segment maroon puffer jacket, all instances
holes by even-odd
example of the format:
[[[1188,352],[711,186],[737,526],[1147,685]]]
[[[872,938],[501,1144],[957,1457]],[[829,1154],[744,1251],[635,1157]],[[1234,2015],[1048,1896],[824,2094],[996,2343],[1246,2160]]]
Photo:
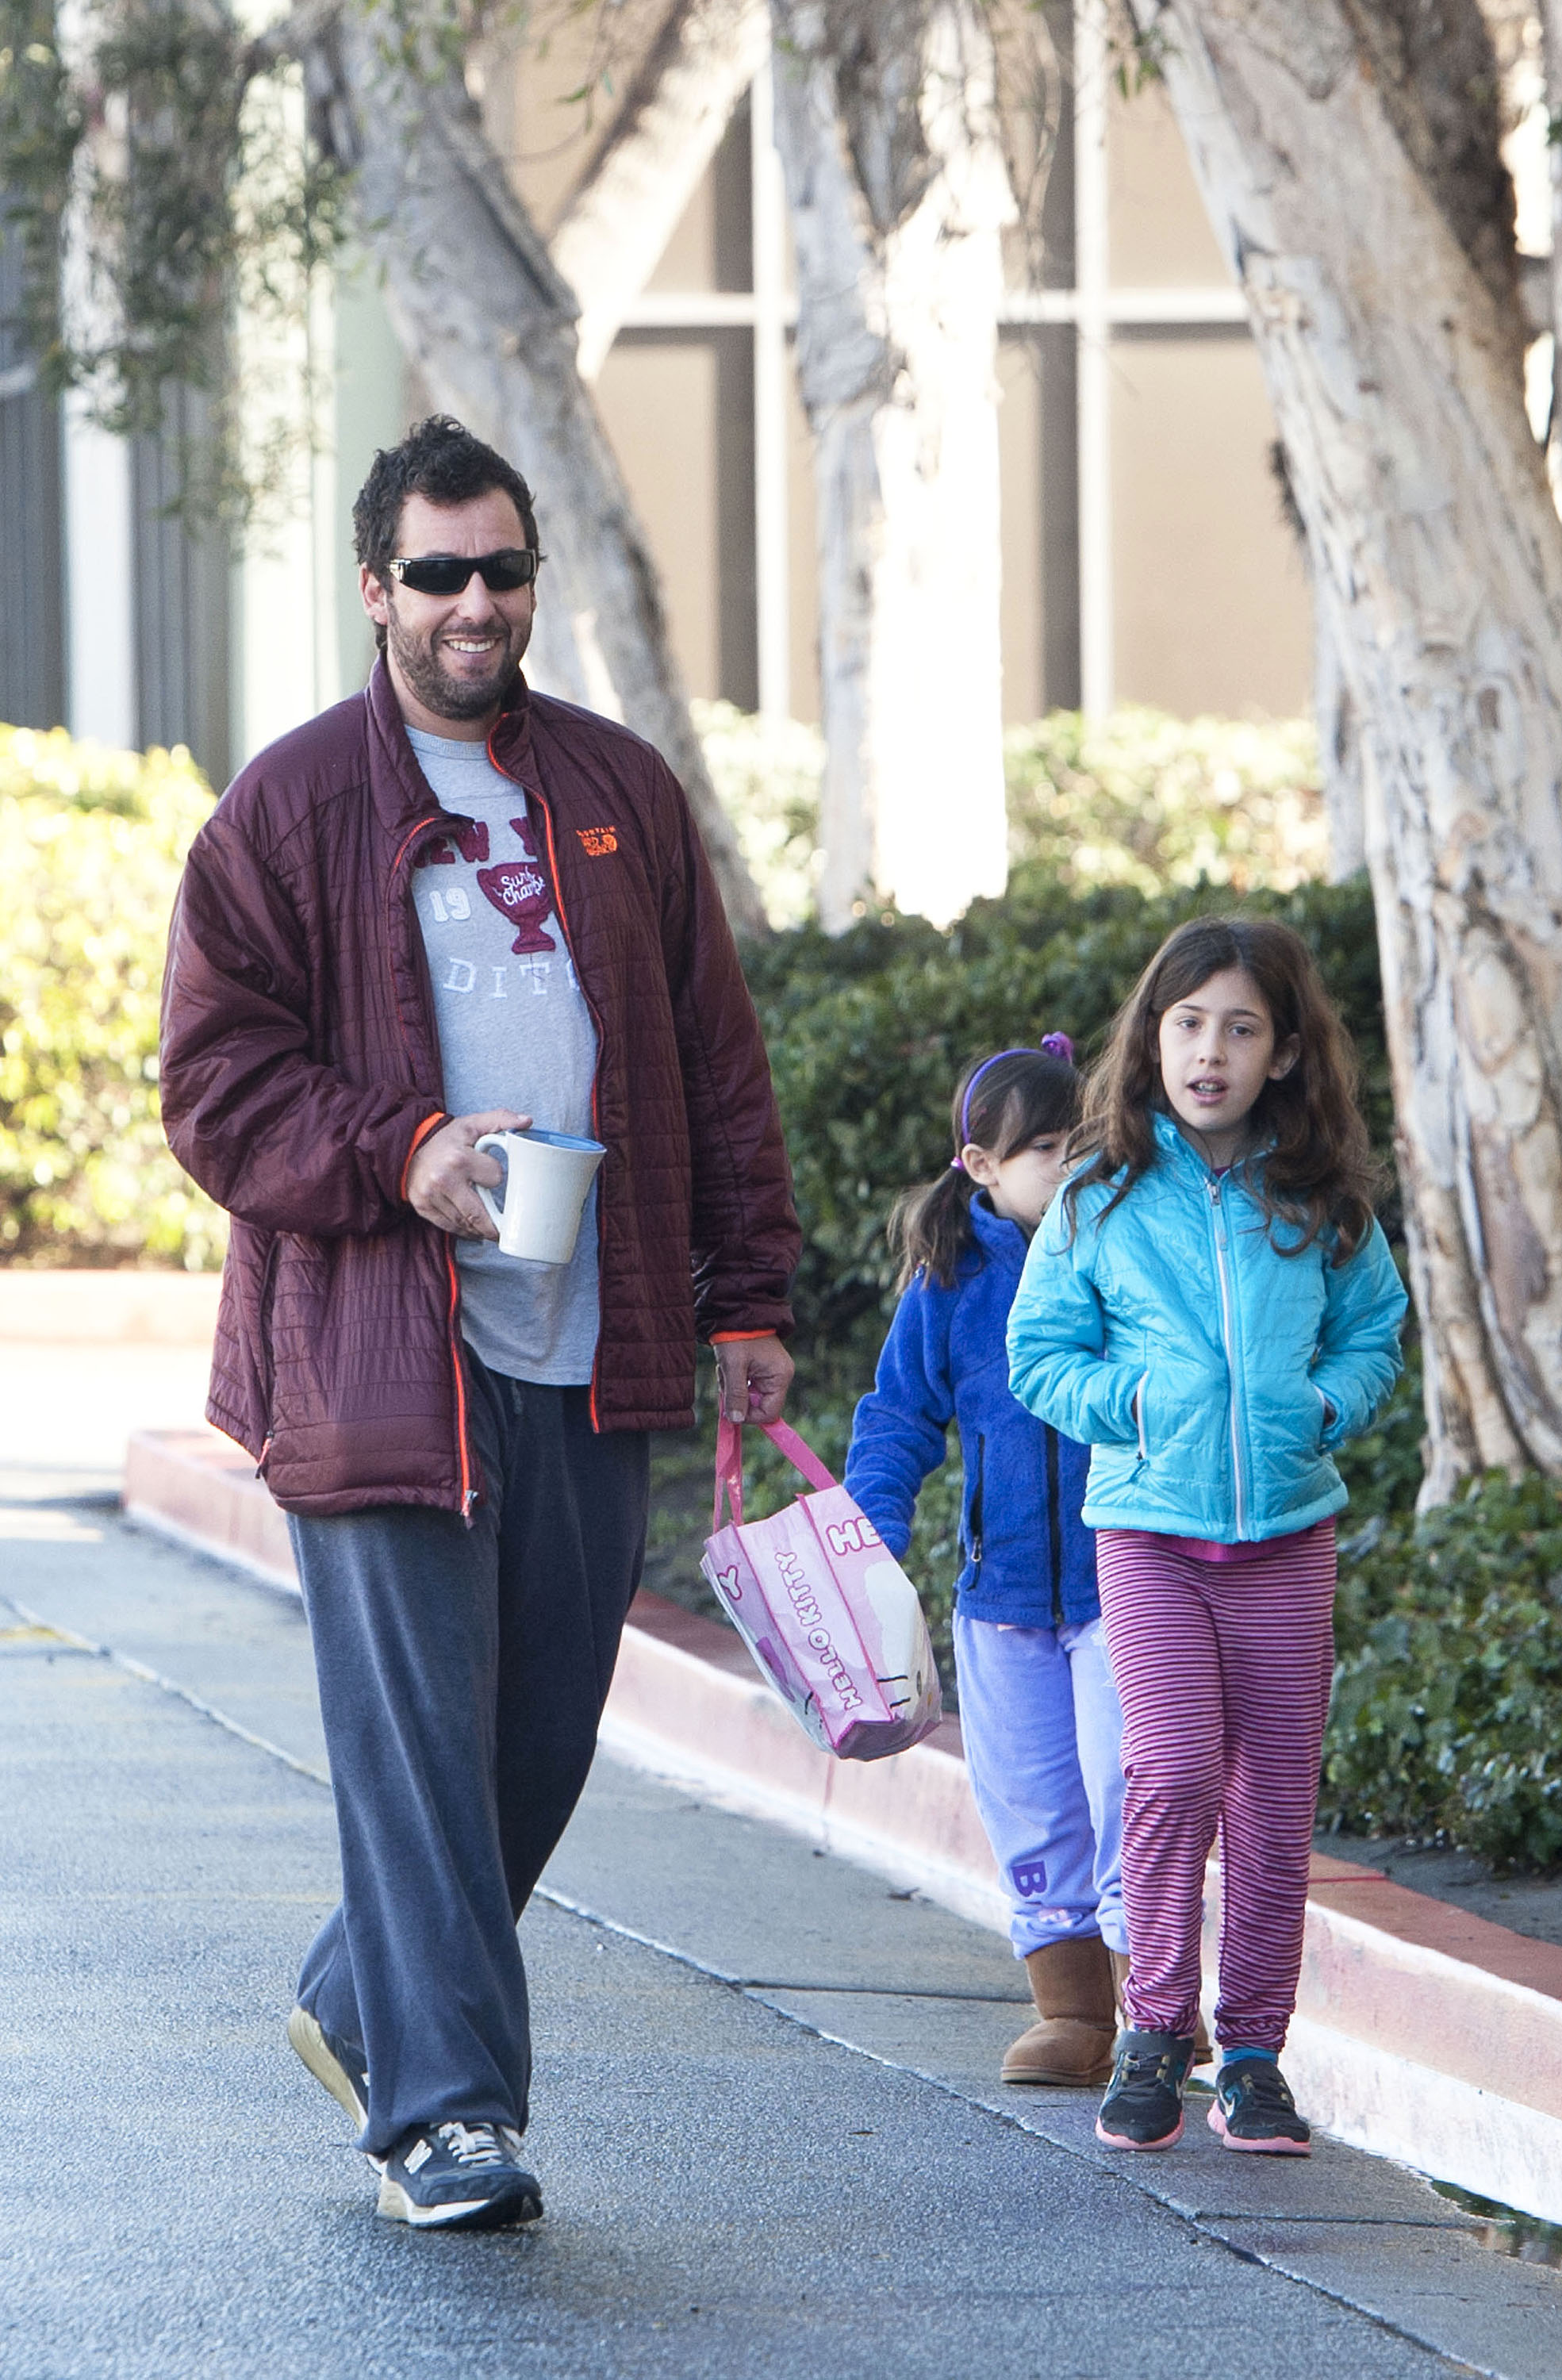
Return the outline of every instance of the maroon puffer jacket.
[[[236,780],[193,845],[172,924],[160,1076],[164,1129],[180,1163],[235,1217],[214,1353],[209,1418],[257,1456],[280,1503],[313,1514],[400,1502],[467,1510],[479,1489],[467,1440],[457,1279],[447,1236],[418,1218],[402,1196],[407,1159],[444,1113],[433,1000],[409,884],[418,849],[451,825],[418,769],[382,662],[367,689],[267,748]],[[608,1153],[599,1177],[602,1328],[591,1391],[598,1428],[679,1427],[691,1421],[696,1335],[785,1330],[799,1237],[764,1048],[720,900],[680,788],[652,747],[611,722],[521,689],[490,736],[490,757],[533,796],[544,820],[560,917],[600,1038],[594,1111]]]

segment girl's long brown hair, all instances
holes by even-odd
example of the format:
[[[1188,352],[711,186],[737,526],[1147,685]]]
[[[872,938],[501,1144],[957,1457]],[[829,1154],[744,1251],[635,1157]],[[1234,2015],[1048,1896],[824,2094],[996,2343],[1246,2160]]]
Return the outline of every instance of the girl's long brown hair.
[[[1156,1160],[1153,1115],[1170,1111],[1161,1077],[1158,1041],[1161,1016],[1218,973],[1240,967],[1254,980],[1269,1011],[1277,1045],[1295,1037],[1300,1054],[1285,1076],[1266,1082],[1250,1115],[1263,1161],[1249,1172],[1248,1184],[1270,1220],[1289,1223],[1300,1236],[1274,1243],[1283,1256],[1299,1254],[1326,1231],[1335,1235],[1334,1264],[1347,1262],[1371,1229],[1377,1172],[1357,1100],[1358,1070],[1353,1050],[1305,941],[1290,928],[1270,919],[1200,918],[1180,927],[1156,954],[1115,1021],[1107,1050],[1087,1081],[1083,1117],[1068,1147],[1072,1170],[1063,1194],[1072,1221],[1080,1192],[1091,1184],[1115,1183],[1114,1195],[1101,1214],[1110,1214]]]

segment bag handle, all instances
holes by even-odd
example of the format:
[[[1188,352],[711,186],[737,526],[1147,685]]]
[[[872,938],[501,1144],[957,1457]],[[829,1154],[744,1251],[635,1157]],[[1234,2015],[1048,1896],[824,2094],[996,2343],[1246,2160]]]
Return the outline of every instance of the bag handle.
[[[738,1528],[744,1525],[742,1470],[742,1426],[722,1416],[719,1421],[716,1454],[716,1488],[712,1520],[712,1535],[722,1527],[724,1498],[730,1506],[733,1522]],[[782,1421],[749,1425],[760,1428],[815,1489],[831,1489],[838,1482],[795,1430]]]

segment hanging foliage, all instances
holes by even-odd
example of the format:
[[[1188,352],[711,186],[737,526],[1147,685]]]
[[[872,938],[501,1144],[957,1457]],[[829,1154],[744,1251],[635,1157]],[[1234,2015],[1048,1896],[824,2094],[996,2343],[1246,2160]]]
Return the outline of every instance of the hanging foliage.
[[[286,462],[271,441],[240,442],[228,385],[227,329],[236,302],[275,324],[299,319],[315,266],[334,253],[344,233],[339,172],[287,119],[301,113],[281,39],[248,43],[229,17],[201,0],[104,0],[72,39],[48,0],[0,0],[0,187],[7,195],[0,235],[19,250],[13,329],[48,393],[84,392],[92,417],[116,435],[161,431],[175,385],[205,394],[203,438],[181,443],[177,508],[241,523]]]

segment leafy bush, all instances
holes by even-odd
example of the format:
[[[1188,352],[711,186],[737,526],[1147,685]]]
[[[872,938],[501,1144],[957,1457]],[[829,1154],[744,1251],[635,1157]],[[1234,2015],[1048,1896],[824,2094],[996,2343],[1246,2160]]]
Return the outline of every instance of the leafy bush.
[[[816,728],[793,721],[774,722],[744,712],[730,702],[696,698],[690,706],[714,785],[735,827],[742,856],[755,880],[771,925],[781,929],[802,923],[813,911],[820,858],[817,836],[820,788],[824,764],[824,741]]]
[[[1262,888],[1290,892],[1326,868],[1327,841],[1313,727],[1304,720],[1261,723],[1205,718],[1187,722],[1146,708],[1125,707],[1098,722],[1065,711],[1010,731],[1005,745],[1011,855],[1017,867],[1038,866],[1063,887],[1125,886],[1148,896],[1207,880],[1241,894]],[[775,927],[801,924],[812,913],[818,869],[817,826],[824,749],[817,730],[788,722],[774,726],[723,702],[696,702],[693,708],[709,769]]]
[[[1064,711],[1010,732],[1006,741],[1011,857],[1041,863],[1065,885],[1121,884],[1152,894],[1174,886],[1217,883],[1241,894],[1262,887],[1288,892],[1327,870],[1327,835],[1313,725],[1303,719],[1265,724],[1205,718],[1184,722],[1144,708],[1124,707],[1098,722]]]
[[[1555,1485],[1532,1474],[1513,1485],[1498,1473],[1471,1484],[1462,1500],[1421,1520],[1373,1518],[1342,1542],[1335,1696],[1325,1752],[1321,1822],[1349,1830],[1450,1840],[1502,1864],[1547,1865],[1562,1856],[1562,1498]]]
[[[212,795],[184,750],[139,756],[75,744],[62,729],[44,734],[0,726],[0,868],[13,893],[0,929],[0,1259],[56,1265],[120,1263],[148,1257],[198,1269],[220,1261],[226,1220],[178,1169],[161,1135],[156,1087],[158,1005],[168,917],[188,844],[211,808]]]

